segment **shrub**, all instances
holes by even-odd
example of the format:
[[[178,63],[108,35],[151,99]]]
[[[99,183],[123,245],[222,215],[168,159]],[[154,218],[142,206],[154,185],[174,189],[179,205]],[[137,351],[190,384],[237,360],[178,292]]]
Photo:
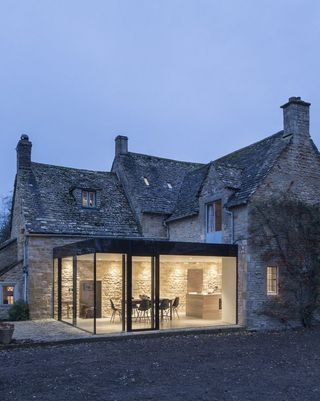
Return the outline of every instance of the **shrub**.
[[[16,301],[9,310],[9,316],[10,320],[15,321],[20,321],[29,320],[29,309],[28,305],[24,300],[20,299],[21,300]]]

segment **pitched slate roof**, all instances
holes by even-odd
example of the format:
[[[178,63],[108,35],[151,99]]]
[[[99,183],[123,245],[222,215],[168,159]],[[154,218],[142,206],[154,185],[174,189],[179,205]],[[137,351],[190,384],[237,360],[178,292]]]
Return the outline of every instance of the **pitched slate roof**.
[[[29,232],[38,233],[77,234],[95,236],[139,236],[139,230],[120,183],[114,173],[106,172],[99,172],[35,163],[31,163],[31,170],[24,170],[20,172],[21,176],[18,182],[21,191],[22,207],[26,223],[26,227]],[[93,209],[83,208],[73,193],[78,189],[87,189],[96,190],[101,200],[100,207]]]
[[[184,178],[178,198],[176,204],[175,208],[172,214],[166,221],[170,221],[193,215],[199,213],[199,196],[204,181],[208,173],[210,167],[210,163],[209,163],[191,171],[186,174]]]
[[[283,135],[283,130],[277,133],[251,145],[234,152],[215,161],[216,164],[239,169],[242,171],[241,176],[241,182],[239,190],[235,192],[229,200],[226,206],[229,207],[235,206],[247,203],[251,196],[262,182],[280,155],[287,146],[291,140],[291,136],[284,138]]]
[[[119,161],[124,172],[126,179],[127,189],[142,212],[167,214],[171,214],[175,208],[178,196],[186,174],[203,166],[202,164],[179,161],[129,152],[119,156]],[[146,185],[144,178],[148,179],[149,185]]]
[[[270,170],[281,153],[286,147],[290,141],[290,137],[283,138],[283,130],[277,133],[251,145],[234,152],[193,171],[186,174],[174,211],[167,221],[171,221],[185,217],[191,216],[199,212],[199,197],[204,180],[205,180],[211,165],[215,168],[221,180],[227,188],[233,189],[235,191],[225,206],[231,207],[247,203],[250,198]]]

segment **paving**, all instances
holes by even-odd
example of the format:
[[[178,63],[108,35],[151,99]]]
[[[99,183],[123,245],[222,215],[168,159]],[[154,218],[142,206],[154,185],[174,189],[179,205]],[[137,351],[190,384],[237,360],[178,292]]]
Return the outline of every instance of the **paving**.
[[[29,401],[33,400],[50,401],[140,401],[144,400],[159,401],[320,401],[320,329],[308,330],[301,329],[281,332],[250,332],[240,331],[231,333],[174,335],[161,337],[151,336],[145,338],[127,337],[122,341],[104,341],[10,349],[0,350],[0,379],[1,401]]]
[[[64,323],[57,321],[53,319],[44,319],[42,320],[34,320],[18,322],[14,322],[15,328],[13,337],[14,343],[35,342],[33,343],[44,342],[61,341],[78,339],[83,338],[89,338],[93,336],[91,334]]]
[[[41,320],[34,320],[18,322],[14,322],[15,328],[12,342],[9,347],[16,347],[31,344],[71,342],[77,342],[82,340],[87,341],[98,341],[106,339],[116,339],[132,337],[151,336],[169,336],[181,332],[181,329],[172,329],[157,331],[145,331],[126,333],[128,332],[113,332],[94,335],[88,332],[65,323],[57,321],[53,319],[45,319]],[[216,326],[197,328],[186,328],[182,331],[187,334],[216,331],[214,332],[227,332],[243,330],[240,326]],[[3,348],[0,343],[0,349]]]

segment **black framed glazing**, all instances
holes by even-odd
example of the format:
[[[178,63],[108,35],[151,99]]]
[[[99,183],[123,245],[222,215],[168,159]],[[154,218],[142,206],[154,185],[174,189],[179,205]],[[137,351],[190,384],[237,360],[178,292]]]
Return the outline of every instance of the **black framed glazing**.
[[[53,253],[53,257],[58,259],[58,320],[61,320],[62,309],[61,304],[61,296],[62,276],[61,272],[62,264],[62,258],[69,257],[73,257],[73,324],[76,325],[77,311],[77,304],[76,300],[77,286],[76,280],[77,274],[77,255],[94,254],[93,272],[94,284],[94,312],[93,333],[96,334],[97,303],[96,278],[96,253],[118,253],[122,255],[122,331],[130,331],[159,330],[159,303],[160,281],[160,255],[214,256],[219,257],[232,257],[236,258],[236,275],[238,283],[238,245],[183,242],[135,239],[97,238],[74,243],[59,247],[54,248]],[[151,317],[152,321],[151,327],[146,329],[132,329],[132,256],[146,256],[151,257],[152,265],[152,292],[153,308]],[[236,324],[238,321],[238,286],[237,284],[236,305]]]

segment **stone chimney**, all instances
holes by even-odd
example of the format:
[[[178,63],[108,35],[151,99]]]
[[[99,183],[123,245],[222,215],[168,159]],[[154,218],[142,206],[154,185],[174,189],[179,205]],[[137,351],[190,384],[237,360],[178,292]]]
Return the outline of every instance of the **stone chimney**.
[[[284,137],[289,135],[293,135],[293,139],[296,143],[310,138],[309,127],[309,109],[310,103],[304,101],[299,97],[290,97],[288,102],[280,107],[283,109],[284,129]]]
[[[31,152],[32,144],[29,140],[29,137],[26,135],[21,135],[21,137],[18,143],[16,148],[17,154],[17,170],[24,169],[30,169],[31,165]]]
[[[116,157],[120,155],[120,154],[124,154],[128,153],[128,138],[129,137],[125,136],[118,135],[115,139],[115,155]]]

